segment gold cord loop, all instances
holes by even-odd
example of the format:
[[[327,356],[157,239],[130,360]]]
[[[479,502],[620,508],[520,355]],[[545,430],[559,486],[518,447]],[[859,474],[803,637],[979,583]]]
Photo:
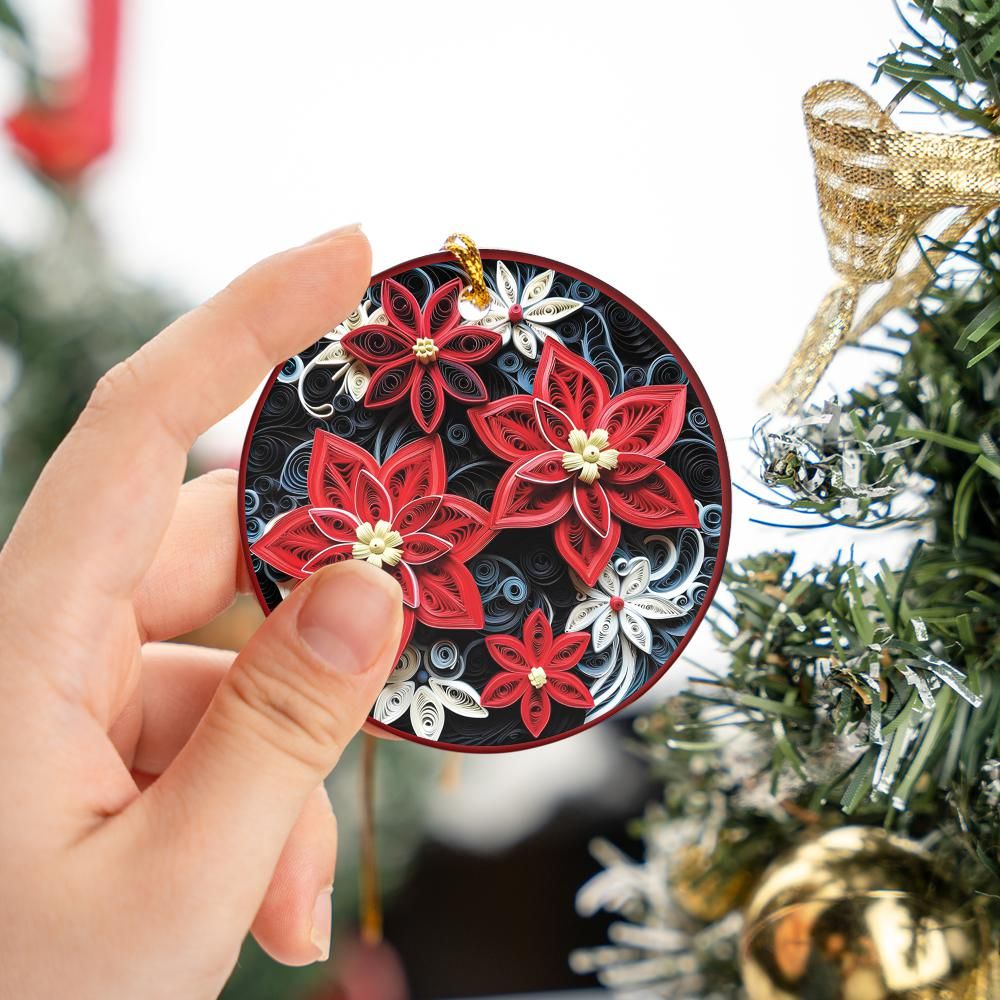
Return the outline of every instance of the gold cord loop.
[[[454,255],[468,276],[469,286],[463,289],[461,297],[470,302],[478,308],[484,310],[488,307],[490,300],[480,253],[474,241],[467,234],[453,233],[445,240],[443,248]]]
[[[362,738],[361,808],[360,909],[360,931],[362,940],[366,945],[374,947],[381,942],[383,931],[383,917],[379,884],[375,823],[375,759],[378,740],[366,732]]]
[[[821,218],[832,264],[841,281],[823,300],[793,358],[771,392],[787,412],[803,406],[842,344],[854,342],[894,308],[907,306],[926,284],[934,266],[948,254],[939,245],[957,242],[1000,203],[1000,138],[945,135],[900,130],[870,96],[852,84],[832,80],[809,89],[802,103],[814,163]],[[930,226],[937,243],[903,271],[898,270],[903,251]],[[888,284],[860,317],[855,316],[858,300],[865,289],[882,283]],[[942,222],[943,214],[961,208],[961,212]]]

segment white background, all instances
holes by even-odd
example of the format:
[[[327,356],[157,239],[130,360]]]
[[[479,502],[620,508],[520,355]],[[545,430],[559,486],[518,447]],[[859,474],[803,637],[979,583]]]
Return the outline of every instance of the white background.
[[[813,83],[832,76],[870,85],[873,59],[904,34],[888,0],[786,0],[687,4],[633,0],[548,0],[332,3],[321,0],[132,0],[126,13],[116,149],[92,176],[91,203],[120,266],[193,302],[208,295],[257,258],[341,223],[361,221],[373,244],[376,270],[433,250],[455,228],[468,232],[483,246],[520,249],[559,259],[602,277],[658,317],[699,372],[722,422],[736,479],[751,464],[745,448],[760,391],[778,374],[830,279],[800,109],[801,94]],[[479,818],[502,838],[496,808],[507,785],[519,805],[514,827],[552,806],[553,796],[542,774],[557,774],[560,787],[584,789],[601,774],[601,729],[545,749],[468,763],[464,788],[485,798],[449,813]],[[43,208],[6,149],[0,149],[0,235],[31,242],[47,223]],[[29,16],[51,67],[73,61],[79,5],[75,0],[36,0],[18,5]],[[736,501],[732,552],[802,544],[804,538],[754,526],[748,517],[766,513]],[[247,417],[246,408],[203,443],[203,454],[228,462],[238,453]],[[855,539],[841,533],[812,532],[806,544],[822,555]],[[837,383],[856,376],[867,356],[855,352],[833,369]],[[0,73],[0,111],[14,107],[16,79]],[[711,656],[708,634],[700,634],[690,648],[696,659]],[[683,671],[675,670],[656,695],[678,684]],[[884,102],[895,92],[887,83],[873,91]]]

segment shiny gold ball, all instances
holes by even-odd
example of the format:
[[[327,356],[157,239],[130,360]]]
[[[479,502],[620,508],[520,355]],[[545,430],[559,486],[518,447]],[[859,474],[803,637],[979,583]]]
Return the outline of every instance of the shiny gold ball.
[[[741,951],[744,986],[750,1000],[992,1000],[991,957],[984,924],[972,910],[970,894],[936,874],[929,855],[913,842],[873,828],[848,827],[826,833],[778,860],[765,874],[748,902]]]

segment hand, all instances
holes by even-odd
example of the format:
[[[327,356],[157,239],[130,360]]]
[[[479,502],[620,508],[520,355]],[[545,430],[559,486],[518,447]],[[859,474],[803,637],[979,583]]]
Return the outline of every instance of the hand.
[[[262,261],[199,309],[183,317],[102,379],[82,416],[45,468],[0,558],[0,886],[0,996],[26,1000],[71,996],[79,1000],[193,1000],[216,997],[231,971],[248,928],[276,959],[298,965],[328,957],[337,831],[322,782],[364,720],[393,663],[402,623],[400,591],[391,576],[356,560],[322,571],[302,583],[263,624],[240,655],[160,643],[212,619],[249,585],[240,552],[235,474],[213,473],[181,486],[187,452],[198,435],[245,399],[271,368],[319,338],[357,306],[369,281],[370,249],[355,226]]]

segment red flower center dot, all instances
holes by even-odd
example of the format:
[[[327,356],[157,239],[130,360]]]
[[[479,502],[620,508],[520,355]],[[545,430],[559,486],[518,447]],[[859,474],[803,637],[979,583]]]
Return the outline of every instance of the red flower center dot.
[[[613,596],[610,600],[610,607],[613,612],[619,612],[625,607],[625,600],[619,596]]]
[[[510,306],[508,312],[508,317],[510,321],[515,323],[520,322],[523,318],[523,308],[520,304],[515,304]]]

